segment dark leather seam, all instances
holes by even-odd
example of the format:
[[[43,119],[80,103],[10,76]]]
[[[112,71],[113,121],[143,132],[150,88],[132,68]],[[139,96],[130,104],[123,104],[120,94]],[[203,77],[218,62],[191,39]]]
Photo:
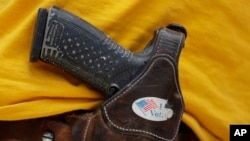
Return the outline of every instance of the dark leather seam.
[[[119,95],[107,103],[103,106],[105,116],[109,123],[113,126],[121,130],[126,131],[138,132],[147,134],[166,141],[171,141],[172,139],[170,140],[163,137],[157,135],[151,132],[145,131],[146,130],[131,129],[127,128],[129,129],[123,128],[121,127],[112,122],[110,118],[109,117],[106,107],[110,104],[116,101],[117,99],[125,94],[131,89],[140,81],[145,77],[154,65],[156,61],[156,60],[164,58],[163,59],[169,62],[173,69],[174,75],[175,84],[177,88],[179,94],[181,95],[177,82],[178,82],[176,77],[176,70],[173,68],[175,68],[173,63],[172,62],[172,61],[165,57],[163,58],[162,56],[158,58],[155,58],[155,61],[154,59],[151,65],[150,65],[145,73],[129,87],[123,92]],[[178,121],[179,121],[179,125],[180,124],[181,116]],[[176,132],[173,138],[178,134]],[[166,55],[163,56],[167,56],[171,57],[172,56]]]

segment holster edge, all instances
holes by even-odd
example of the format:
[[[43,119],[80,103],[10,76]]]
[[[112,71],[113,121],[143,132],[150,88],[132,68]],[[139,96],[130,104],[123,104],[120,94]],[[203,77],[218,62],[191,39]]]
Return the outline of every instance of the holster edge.
[[[150,62],[149,65],[145,71],[141,73],[141,76],[140,76],[136,79],[129,85],[122,90],[116,95],[109,100],[104,103],[101,109],[102,109],[102,114],[107,123],[107,125],[116,130],[119,132],[122,132],[127,134],[131,134],[147,136],[158,139],[167,141],[172,140],[176,137],[181,119],[184,109],[184,104],[181,92],[179,86],[178,82],[177,67],[175,63],[173,58],[169,55],[164,54],[164,55],[160,54],[153,57]],[[179,117],[175,121],[175,127],[171,127],[175,129],[174,133],[172,133],[171,137],[164,136],[154,132],[152,128],[148,130],[143,129],[145,128],[134,127],[132,126],[128,127],[128,125],[122,125],[124,119],[119,117],[119,115],[115,116],[115,114],[110,113],[110,111],[114,112],[114,110],[121,111],[122,111],[122,109],[118,107],[125,107],[123,106],[116,106],[114,105],[118,105],[119,101],[125,97],[129,97],[129,95],[131,95],[130,91],[135,88],[138,83],[139,83],[148,76],[151,71],[152,68],[156,67],[158,67],[154,65],[161,60],[163,60],[170,64],[171,68],[173,72],[174,82],[176,89],[178,100],[180,105],[179,109],[175,111],[175,115],[177,112]],[[140,118],[141,120],[145,120],[140,117],[135,114],[134,113],[134,118],[129,119]],[[149,94],[148,96],[155,96],[150,94]],[[144,95],[145,98],[148,95]],[[147,121],[150,122],[154,122],[152,121]],[[131,104],[130,102],[128,105]],[[116,120],[119,119],[121,120]]]

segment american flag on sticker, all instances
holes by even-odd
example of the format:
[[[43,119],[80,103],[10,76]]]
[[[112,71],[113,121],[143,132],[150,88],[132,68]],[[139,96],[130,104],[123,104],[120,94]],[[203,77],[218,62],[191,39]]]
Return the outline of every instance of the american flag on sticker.
[[[158,108],[158,107],[154,100],[152,99],[145,99],[141,100],[135,104],[142,110],[144,111],[142,112],[146,112],[150,110]]]

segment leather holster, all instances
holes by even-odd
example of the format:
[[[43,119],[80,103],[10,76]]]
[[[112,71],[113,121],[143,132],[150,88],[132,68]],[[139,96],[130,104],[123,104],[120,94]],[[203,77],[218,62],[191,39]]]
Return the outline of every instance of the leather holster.
[[[161,35],[157,41],[156,45],[159,46],[157,51],[151,58],[140,74],[127,85],[106,101],[97,109],[94,111],[75,111],[54,116],[41,118],[18,121],[0,121],[0,141],[170,141],[175,140],[176,136],[177,136],[184,108],[184,104],[178,80],[178,59],[182,45],[183,46],[185,37],[181,34],[167,29],[162,31]],[[171,44],[170,43],[176,44],[174,51],[162,49],[162,46]],[[176,37],[172,42],[165,43],[169,34]]]
[[[178,128],[180,123],[184,107],[182,96],[178,84],[176,64],[171,56],[167,55],[157,55],[150,60],[151,61],[145,70],[141,75],[114,96],[101,105],[102,106],[93,112],[82,111],[84,112],[74,112],[46,118],[35,119],[13,122],[0,122],[0,141],[41,141],[42,138],[51,138],[46,136],[46,132],[50,133],[53,141],[155,141],[153,140],[165,141],[174,140],[178,132]]]

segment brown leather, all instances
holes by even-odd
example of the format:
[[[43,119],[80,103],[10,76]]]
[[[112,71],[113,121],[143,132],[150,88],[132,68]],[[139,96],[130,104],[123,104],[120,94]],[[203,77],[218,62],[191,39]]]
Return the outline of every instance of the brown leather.
[[[93,118],[94,114],[85,113],[85,115],[83,111],[75,111],[75,112],[54,116],[35,119],[22,120],[16,121],[0,121],[0,141],[42,141],[43,134],[47,131],[53,133],[54,137],[54,141],[84,141],[82,136],[84,131],[78,127],[89,126],[93,122],[89,121],[89,124],[82,122],[85,120],[78,120],[82,118],[86,120]],[[183,123],[180,125],[180,130],[175,141],[198,141],[198,139],[192,131]],[[101,140],[104,141],[105,135],[104,137],[105,132],[100,132],[99,135],[101,136],[96,136],[97,140]],[[144,140],[137,137],[139,141],[146,141]],[[116,134],[111,133],[110,135],[114,136]],[[71,124],[66,121],[67,118]],[[125,138],[120,141],[126,141]],[[126,139],[130,139],[127,136]],[[87,141],[92,141],[90,140],[84,140]],[[112,137],[110,140],[114,138]],[[110,139],[105,139],[108,140]]]
[[[152,59],[152,61],[148,67],[148,68],[139,79],[134,82],[116,97],[114,97],[106,102],[102,107],[102,113],[104,118],[108,124],[110,126],[118,132],[122,132],[127,134],[131,134],[143,136],[147,136],[155,140],[173,140],[177,133],[178,129],[181,119],[184,106],[178,84],[177,82],[175,66],[172,62],[168,56],[161,55]],[[143,97],[156,97],[164,99],[168,101],[164,108],[170,107],[174,112],[174,115],[170,118],[164,121],[151,121],[137,116],[133,110],[131,110],[131,106],[134,101]]]
[[[0,141],[41,141],[44,132],[48,131],[54,133],[54,141],[131,141],[167,141],[172,140],[176,137],[184,108],[183,100],[178,84],[176,65],[169,55],[156,55],[151,61],[150,65],[145,70],[142,74],[129,85],[122,90],[116,95],[104,103],[100,108],[93,112],[87,112],[79,114],[75,113],[47,118],[36,119],[32,119],[20,122],[0,122]],[[166,99],[168,103],[162,107],[172,109],[174,114],[168,119],[161,121],[152,121],[139,116],[132,109],[133,102],[143,97],[156,97]]]
[[[70,126],[66,123],[64,123],[62,119],[55,117],[46,117],[48,118],[31,119],[27,120],[11,121],[1,121],[0,124],[0,141],[42,141],[42,137],[44,133],[44,132],[49,131],[53,133],[55,137],[55,141],[72,141],[72,130]]]
[[[54,141],[77,141],[84,138],[84,132],[82,126],[90,126],[91,122],[89,119],[89,123],[84,123],[83,121],[87,120],[95,115],[92,114],[85,114],[79,111],[75,111],[75,112],[49,117],[34,119],[14,121],[0,121],[0,141],[42,141],[43,134],[47,131],[53,133],[54,137]],[[180,130],[175,140],[176,141],[197,141],[199,140],[191,130],[183,123],[180,125]],[[104,138],[110,139],[109,134],[106,136],[99,136],[99,141],[105,140]],[[125,140],[130,138],[123,135],[125,137],[121,141]],[[103,131],[98,134],[105,134]],[[138,137],[138,141],[143,140]],[[78,119],[85,119],[86,120],[80,120]],[[97,138],[98,136],[92,136]],[[93,141],[91,140],[85,140],[88,141]],[[67,123],[66,119],[69,121]],[[115,135],[111,133],[110,135]],[[93,125],[93,120],[92,123]]]
[[[95,111],[83,111],[67,113],[61,115],[36,119],[32,119],[21,121],[0,122],[0,141],[72,141],[174,141],[178,133],[184,108],[184,104],[178,81],[178,72],[177,67],[180,50],[183,45],[184,36],[174,31],[168,30],[163,30],[160,34],[161,37],[156,42],[158,49],[142,72],[130,83],[112,97],[106,101]],[[165,50],[164,46],[168,47],[170,46],[177,47],[172,50]],[[173,36],[173,40],[166,42],[165,41]]]
[[[171,62],[168,58],[168,56],[163,56],[161,55],[154,58],[148,67],[148,69],[137,79],[128,86],[122,90],[115,96],[110,99],[103,104],[100,109],[93,113],[87,114],[81,117],[73,116],[66,120],[72,123],[77,122],[77,126],[73,127],[75,131],[82,131],[74,136],[75,140],[100,141],[115,141],[119,140],[130,141],[148,141],[161,140],[163,141],[174,140],[177,133],[181,118],[184,107],[181,95],[177,85],[175,69],[174,64],[171,64]],[[159,97],[168,100],[168,105],[164,106],[169,106],[174,110],[174,115],[170,118],[166,120],[162,121],[152,121],[136,115],[132,108],[133,102],[138,99],[143,97]],[[160,84],[158,83],[160,78],[162,80]]]

